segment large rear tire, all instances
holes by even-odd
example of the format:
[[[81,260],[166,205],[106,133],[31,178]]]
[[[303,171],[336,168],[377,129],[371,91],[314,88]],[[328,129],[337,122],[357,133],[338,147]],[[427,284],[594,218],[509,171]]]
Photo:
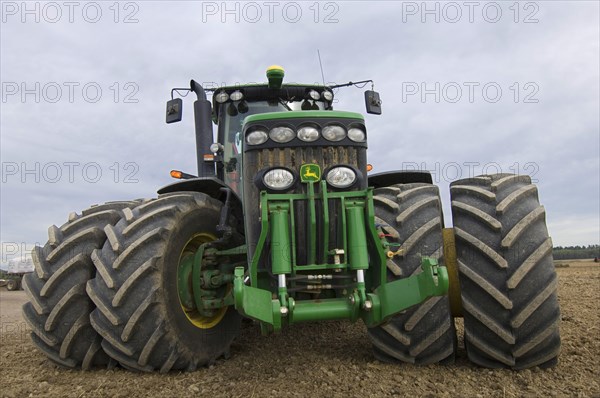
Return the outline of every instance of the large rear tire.
[[[421,257],[426,256],[437,259],[443,265],[442,215],[438,187],[430,184],[413,183],[396,185],[375,190],[374,200],[376,221],[379,232],[385,234],[388,242],[402,245],[391,250],[395,251],[401,248],[402,252],[387,261],[388,281],[404,278],[420,272]],[[450,312],[448,295],[433,297],[398,314],[385,324],[369,329],[368,333],[373,344],[374,353],[377,359],[387,362],[405,362],[424,365],[441,362],[450,363],[454,361],[456,336],[453,319]]]
[[[116,224],[123,214],[122,209],[135,205],[135,202],[111,202],[84,210],[81,215],[73,213],[69,216],[69,221],[60,227],[51,226],[48,231],[49,239],[44,247],[36,246],[32,252],[35,271],[24,276],[22,283],[30,301],[23,306],[23,315],[32,330],[31,337],[35,345],[54,362],[64,367],[88,369],[96,365],[107,365],[109,358],[103,352],[100,346],[101,339],[90,325],[89,314],[95,307],[86,294],[85,289],[87,281],[94,276],[95,270],[90,256],[93,250],[102,247],[106,239],[104,226]]]
[[[194,370],[199,366],[213,363],[218,357],[228,355],[229,347],[240,330],[241,316],[231,307],[226,307],[212,318],[204,318],[185,309],[180,299],[178,285],[179,264],[186,253],[192,253],[202,244],[216,239],[221,203],[201,193],[181,192],[162,195],[157,199],[126,212],[125,217],[115,226],[106,227],[108,239],[103,248],[95,251],[93,257],[97,272],[97,277],[88,283],[87,291],[97,307],[91,316],[92,325],[104,339],[102,346],[108,354],[126,368],[142,371]]]
[[[469,360],[484,367],[522,369],[535,366],[548,367],[556,364],[560,348],[559,323],[559,308],[557,298],[557,277],[554,269],[552,255],[552,243],[546,228],[544,208],[539,204],[536,185],[531,184],[530,177],[504,174],[482,176],[457,181],[451,184],[452,207],[465,330],[465,344]]]

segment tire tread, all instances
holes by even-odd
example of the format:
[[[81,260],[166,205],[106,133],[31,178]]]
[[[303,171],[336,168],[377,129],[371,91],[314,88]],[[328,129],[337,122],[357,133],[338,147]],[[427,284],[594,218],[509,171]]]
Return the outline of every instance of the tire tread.
[[[443,249],[441,208],[438,188],[430,184],[414,184],[402,184],[376,189],[374,193],[375,219],[376,226],[388,240],[400,245],[400,254],[387,261],[388,280],[408,277],[421,272],[421,256],[433,257],[443,264]],[[455,333],[454,324],[450,314],[448,296],[430,298],[394,316],[385,324],[368,329],[376,359],[387,362],[403,362],[423,365],[441,362],[450,362],[454,361]]]
[[[555,366],[560,348],[559,322],[560,316],[557,297],[557,281],[552,259],[552,241],[548,236],[545,220],[545,209],[538,202],[538,190],[529,177],[509,174],[498,174],[476,179],[461,180],[451,184],[452,207],[456,237],[457,257],[465,326],[465,346],[470,360],[483,367],[522,369],[538,366]],[[501,228],[490,228],[490,220],[494,220]],[[473,208],[478,211],[465,210]]]
[[[48,241],[43,247],[37,246],[31,251],[35,272],[26,275],[22,281],[29,300],[23,307],[24,318],[31,328],[31,338],[35,345],[52,361],[62,366],[73,368],[89,369],[95,366],[106,366],[110,362],[109,358],[100,347],[101,338],[94,330],[89,319],[89,315],[94,306],[86,291],[86,285],[96,272],[91,257],[92,251],[102,247],[106,239],[105,226],[117,223],[122,216],[124,208],[137,206],[137,201],[107,203],[90,207],[79,214],[74,212],[69,215],[67,222],[60,227],[53,225],[48,228]]]

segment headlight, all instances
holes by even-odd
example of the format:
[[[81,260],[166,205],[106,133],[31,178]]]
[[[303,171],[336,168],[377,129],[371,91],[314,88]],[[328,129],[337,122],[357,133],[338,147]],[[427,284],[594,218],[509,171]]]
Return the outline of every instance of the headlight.
[[[312,142],[318,139],[319,137],[319,132],[316,128],[312,127],[303,127],[298,130],[298,134],[297,134],[299,139],[306,142]]]
[[[247,134],[246,139],[247,143],[251,145],[259,145],[267,141],[268,137],[266,132],[263,130],[255,130]]]
[[[286,127],[276,127],[271,129],[269,133],[270,138],[276,142],[281,143],[286,143],[292,140],[296,135],[294,131],[290,128]]]
[[[320,94],[315,90],[310,90],[309,93],[310,98],[312,98],[314,100],[318,100],[320,98]]]
[[[322,93],[322,97],[327,101],[332,101],[333,99],[333,94],[332,92],[328,90],[324,90]]]
[[[330,125],[332,126],[327,126],[323,128],[322,133],[323,137],[330,141],[339,141],[345,138],[346,134],[345,130],[342,126],[334,125]]]
[[[237,101],[243,99],[243,94],[241,91],[237,90],[232,93],[231,93],[230,97],[233,101]]]
[[[266,186],[271,189],[278,190],[284,190],[290,188],[294,182],[294,176],[289,170],[283,169],[272,169],[265,173],[263,177],[263,181]]]
[[[333,168],[327,173],[326,180],[330,185],[336,188],[345,188],[349,187],[355,183],[356,179],[356,174],[351,168],[342,166]]]
[[[229,95],[224,91],[218,92],[220,93],[215,94],[215,98],[216,102],[220,103],[224,103],[225,102],[229,99]]]
[[[348,130],[348,136],[352,141],[362,143],[360,142],[365,142],[366,138],[366,134],[365,133],[362,129],[358,128],[352,128]]]

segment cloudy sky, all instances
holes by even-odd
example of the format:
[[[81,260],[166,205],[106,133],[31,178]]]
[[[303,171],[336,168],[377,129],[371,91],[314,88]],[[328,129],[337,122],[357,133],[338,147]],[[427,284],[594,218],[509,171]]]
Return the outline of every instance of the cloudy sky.
[[[407,168],[429,169],[442,190],[447,224],[451,224],[448,187],[449,181],[482,173],[513,172],[530,175],[537,181],[554,245],[599,244],[600,151],[599,112],[599,3],[595,1],[419,2],[370,1],[328,2],[211,2],[175,1],[21,2],[3,1],[1,27],[1,225],[2,261],[47,239],[47,226],[64,224],[68,214],[105,201],[154,196],[158,188],[171,182],[168,170],[196,171],[191,95],[184,100],[184,122],[173,125],[164,124],[165,103],[173,87],[186,86],[191,78],[209,85],[265,81],[264,70],[273,63],[285,67],[287,82],[321,82],[317,49],[320,53],[326,82],[333,83],[373,79],[383,101],[383,116],[366,115],[369,138],[369,160],[377,171]],[[364,113],[363,90],[349,87],[338,92],[336,108]]]

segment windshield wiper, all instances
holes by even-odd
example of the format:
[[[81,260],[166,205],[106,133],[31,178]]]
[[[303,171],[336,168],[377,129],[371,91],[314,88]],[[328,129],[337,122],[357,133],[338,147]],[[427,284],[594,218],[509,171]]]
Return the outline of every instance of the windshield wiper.
[[[279,103],[285,107],[288,111],[292,111],[292,109],[281,99],[279,99]]]

